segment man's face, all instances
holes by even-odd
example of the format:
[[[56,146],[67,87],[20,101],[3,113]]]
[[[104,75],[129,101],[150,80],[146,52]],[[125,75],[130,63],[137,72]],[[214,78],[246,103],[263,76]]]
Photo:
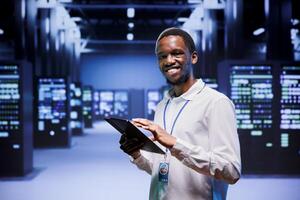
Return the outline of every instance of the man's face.
[[[173,85],[179,85],[186,82],[192,73],[192,64],[195,64],[197,61],[197,56],[196,52],[190,53],[189,50],[185,44],[183,38],[179,36],[170,35],[162,38],[157,45],[157,55],[159,63],[160,69],[163,74],[166,78],[167,82]]]

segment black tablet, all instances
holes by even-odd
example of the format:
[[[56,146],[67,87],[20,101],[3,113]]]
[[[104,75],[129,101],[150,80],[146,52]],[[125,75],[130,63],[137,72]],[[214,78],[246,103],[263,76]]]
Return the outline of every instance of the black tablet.
[[[150,139],[134,125],[128,120],[115,118],[105,118],[106,121],[117,130],[122,134],[125,134],[127,138],[134,138],[138,139],[141,143],[145,143],[144,144],[141,149],[147,151],[155,153],[164,154],[166,153],[159,147]]]

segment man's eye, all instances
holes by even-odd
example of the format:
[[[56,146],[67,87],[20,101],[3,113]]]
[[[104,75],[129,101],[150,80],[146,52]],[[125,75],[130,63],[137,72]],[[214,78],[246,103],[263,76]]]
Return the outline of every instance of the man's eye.
[[[159,55],[159,59],[165,59],[167,56],[168,55]]]
[[[174,51],[173,56],[178,57],[182,56],[184,54],[181,52],[175,52]]]

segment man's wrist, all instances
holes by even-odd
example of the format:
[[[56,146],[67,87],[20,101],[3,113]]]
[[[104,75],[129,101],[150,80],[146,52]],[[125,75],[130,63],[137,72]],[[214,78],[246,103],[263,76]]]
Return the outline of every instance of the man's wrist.
[[[169,142],[167,143],[169,143],[166,147],[170,149],[170,148],[174,148],[173,147],[176,143],[177,138],[173,136],[170,136]]]
[[[137,152],[133,152],[131,155],[132,158],[135,159],[139,158],[141,155],[140,151],[135,151]]]

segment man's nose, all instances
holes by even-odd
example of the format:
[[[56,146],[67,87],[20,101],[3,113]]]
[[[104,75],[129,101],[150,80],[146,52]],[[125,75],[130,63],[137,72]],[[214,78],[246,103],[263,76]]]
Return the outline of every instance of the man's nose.
[[[167,55],[166,61],[168,65],[175,63],[175,59],[173,55],[169,54],[170,55]]]

